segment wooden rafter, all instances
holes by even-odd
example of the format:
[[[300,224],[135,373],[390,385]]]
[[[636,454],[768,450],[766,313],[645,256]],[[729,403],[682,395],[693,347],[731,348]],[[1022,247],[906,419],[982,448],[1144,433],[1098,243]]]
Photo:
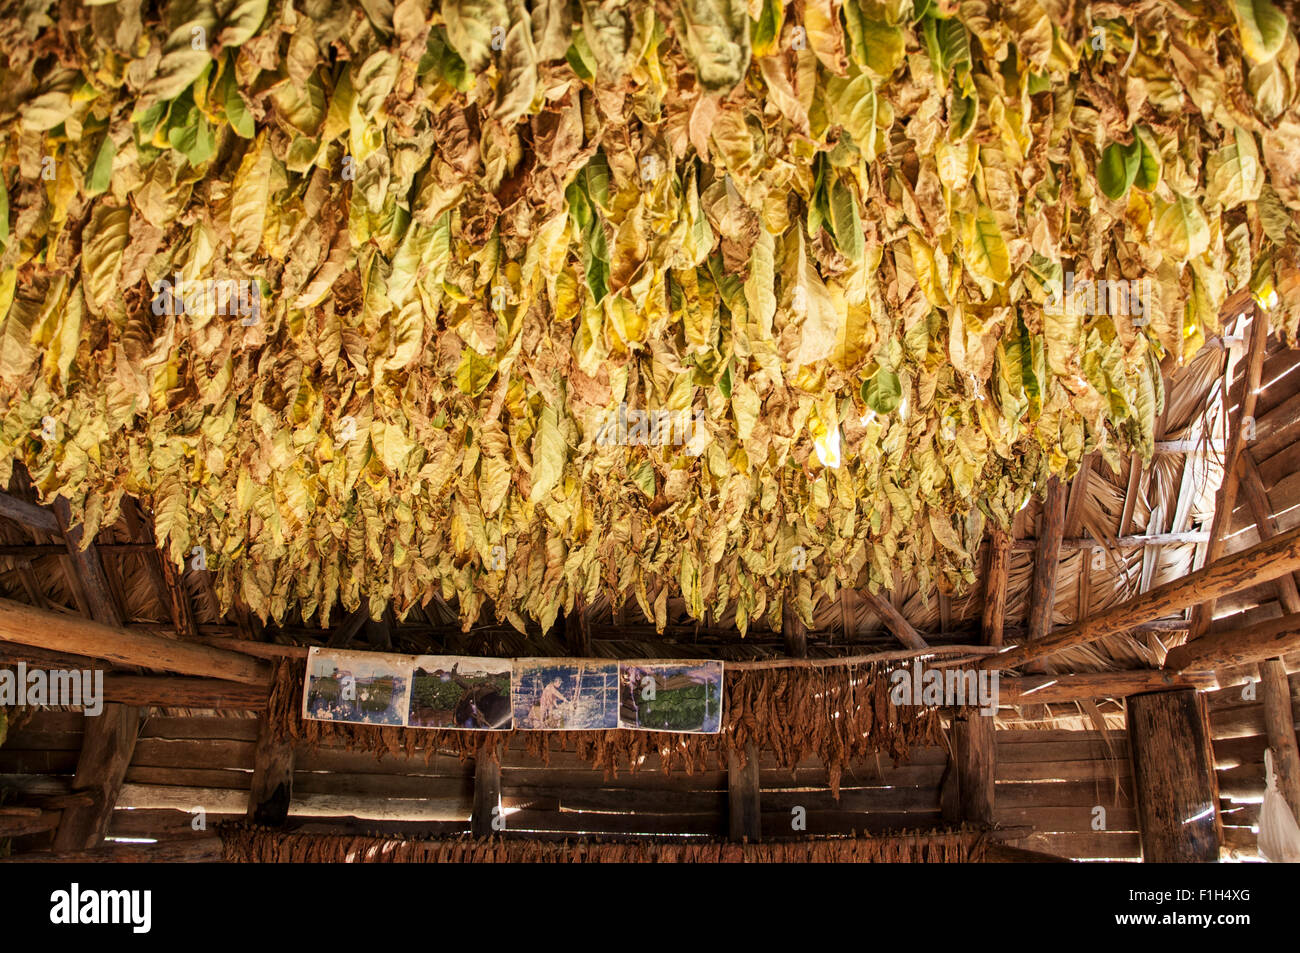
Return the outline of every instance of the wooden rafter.
[[[886,627],[904,645],[913,649],[923,649],[928,647],[928,643],[891,603],[867,589],[861,589],[858,593],[881,619]]]
[[[1205,564],[1213,563],[1222,555],[1236,503],[1239,475],[1237,462],[1243,454],[1247,435],[1243,422],[1247,417],[1253,420],[1262,378],[1263,365],[1268,343],[1268,319],[1255,307],[1251,323],[1250,347],[1243,391],[1230,425],[1229,441],[1224,464],[1224,477],[1216,498],[1215,513],[1205,551]],[[1214,597],[1194,607],[1189,640],[1198,638],[1208,630],[1214,611]]]

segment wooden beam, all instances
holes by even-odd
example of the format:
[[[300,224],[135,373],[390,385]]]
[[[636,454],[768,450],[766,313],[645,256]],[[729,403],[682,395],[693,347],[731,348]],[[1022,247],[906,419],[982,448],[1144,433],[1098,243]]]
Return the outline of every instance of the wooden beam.
[[[1219,794],[1211,748],[1204,697],[1189,689],[1133,695],[1127,701],[1128,731],[1143,857],[1145,862],[1217,862],[1223,836],[1218,811]]]
[[[1061,628],[1044,638],[1016,646],[983,662],[984,667],[1011,668],[1070,647],[1089,643],[1109,635],[1124,631],[1212,598],[1218,598],[1276,578],[1300,568],[1300,526],[1268,541],[1221,559],[1195,572],[1144,593],[1088,619]]]
[[[486,754],[480,748],[480,753],[475,762],[474,793],[471,817],[471,833],[478,837],[489,837],[503,828],[497,818],[502,816],[500,808],[501,772],[500,761]]]
[[[752,741],[745,744],[745,762],[743,766],[734,750],[728,752],[728,801],[729,833],[731,841],[757,843],[761,842],[761,816],[759,766],[759,758],[756,744]]]
[[[859,591],[859,595],[868,603],[870,607],[881,619],[886,627],[902,644],[912,649],[927,649],[928,644],[908,621],[891,603],[870,591],[870,589],[865,588]]]
[[[260,720],[258,737],[254,751],[254,768],[251,782],[247,813],[248,818],[256,824],[268,826],[282,826],[288,819],[292,794],[294,763],[294,750],[291,742],[275,739],[274,724],[268,716],[264,715]]]
[[[268,706],[268,691],[266,687],[239,683],[219,679],[195,678],[180,676],[138,675],[107,673],[104,678],[104,701],[141,707],[166,707],[240,711],[263,711]]]
[[[1042,639],[1050,631],[1061,548],[1064,532],[1068,489],[1056,476],[1049,480],[1040,518],[1030,595],[1030,606],[1027,627],[1027,639],[1031,641]]]
[[[1233,666],[1250,664],[1283,655],[1300,647],[1300,613],[1290,613],[1283,616],[1238,628],[1210,634],[1176,647],[1167,654],[1163,667],[1170,671],[1206,671]]]
[[[56,851],[73,851],[88,850],[99,844],[107,831],[110,818],[133,754],[139,727],[139,710],[131,706],[107,704],[99,716],[86,718],[81,752],[72,786],[72,791],[88,793],[93,799],[92,805],[65,808],[53,845]]]
[[[1205,553],[1205,564],[1213,563],[1221,557],[1229,534],[1236,502],[1240,471],[1236,463],[1243,454],[1246,442],[1246,432],[1242,422],[1247,418],[1254,418],[1262,377],[1262,370],[1268,342],[1268,319],[1256,305],[1253,309],[1249,357],[1244,379],[1244,391],[1231,422],[1229,443],[1224,462],[1224,477],[1216,497],[1214,516]],[[1193,609],[1189,641],[1196,639],[1207,632],[1214,617],[1215,597],[1210,596]]]
[[[0,599],[0,640],[105,660],[120,664],[183,674],[212,677],[256,685],[270,684],[270,666],[248,656],[200,644],[181,642],[87,619],[57,614],[5,599]]]
[[[1180,688],[1205,691],[1219,688],[1218,678],[1210,673],[1182,675],[1159,669],[1145,669],[1095,673],[1050,675],[1036,675],[999,679],[998,691],[999,703],[1004,706],[1068,703],[1103,698],[1122,698],[1142,692]]]
[[[995,527],[990,538],[988,564],[985,575],[986,587],[982,621],[982,632],[985,645],[1001,646],[1003,642],[1008,577],[1012,544],[1011,534]]]
[[[34,531],[57,535],[61,533],[59,522],[49,509],[0,491],[0,516],[10,519]]]

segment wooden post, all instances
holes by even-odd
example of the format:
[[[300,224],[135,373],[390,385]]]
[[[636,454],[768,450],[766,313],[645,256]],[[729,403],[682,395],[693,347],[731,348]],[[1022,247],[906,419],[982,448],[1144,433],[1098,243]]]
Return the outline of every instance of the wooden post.
[[[745,764],[741,766],[737,754],[732,750],[728,756],[728,794],[730,839],[734,842],[760,843],[761,839],[761,819],[759,757],[756,745],[752,741],[745,744]]]
[[[287,820],[291,801],[294,766],[294,751],[291,743],[274,738],[273,722],[264,715],[260,720],[258,737],[254,753],[254,770],[252,775],[247,815],[254,823],[267,826],[282,826]]]
[[[1259,664],[1260,681],[1259,692],[1263,708],[1268,747],[1273,751],[1274,768],[1277,776],[1279,790],[1296,819],[1300,823],[1300,750],[1297,745],[1296,726],[1294,722],[1290,687],[1285,667],[1281,659],[1268,659]]]
[[[977,708],[963,708],[953,717],[953,735],[959,819],[973,824],[991,826],[994,821],[994,806],[996,753],[994,717],[981,714]]]
[[[1222,835],[1218,806],[1219,794],[1209,736],[1207,715],[1203,696],[1191,689],[1137,694],[1127,699],[1128,732],[1144,862],[1218,862]]]
[[[72,786],[72,791],[90,793],[93,804],[65,808],[53,845],[54,851],[77,851],[90,849],[98,845],[107,831],[112,812],[133,754],[139,727],[139,710],[133,707],[107,703],[98,717],[86,717],[81,753]]]
[[[501,768],[500,761],[490,756],[481,749],[475,763],[474,795],[471,819],[471,833],[478,837],[489,837],[498,831],[493,825],[494,820],[501,815],[500,805]],[[503,829],[498,821],[498,828]]]

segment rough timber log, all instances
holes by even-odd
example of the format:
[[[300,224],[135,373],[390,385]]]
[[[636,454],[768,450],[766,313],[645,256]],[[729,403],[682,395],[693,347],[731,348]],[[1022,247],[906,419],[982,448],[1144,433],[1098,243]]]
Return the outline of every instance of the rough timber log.
[[[249,684],[267,685],[270,679],[270,666],[248,656],[199,644],[182,642],[74,616],[58,614],[0,598],[0,640],[73,654],[83,655],[116,663],[188,675],[205,676]]]
[[[1062,628],[1042,639],[1018,645],[982,661],[982,667],[1010,668],[1023,665],[1027,661],[1052,654],[1076,645],[1086,644],[1181,610],[1209,599],[1216,599],[1300,569],[1300,526],[1272,539],[1222,559],[1182,578],[1158,587],[1085,620]]]
[[[1133,695],[1127,701],[1129,738],[1143,858],[1147,862],[1217,862],[1222,841],[1222,830],[1217,808],[1219,797],[1204,697],[1189,689]]]
[[[1212,690],[1219,686],[1217,677],[1210,673],[1198,672],[1184,675],[1158,669],[1054,675],[1035,675],[1000,679],[998,688],[999,704],[1005,706],[1066,703],[1101,698],[1120,698],[1141,692],[1177,688]]]
[[[1259,692],[1264,714],[1265,728],[1269,747],[1273,752],[1279,790],[1298,822],[1300,822],[1300,756],[1297,752],[1296,724],[1293,717],[1289,680],[1281,659],[1268,659],[1259,664],[1260,681]]]
[[[1251,625],[1202,636],[1172,649],[1166,656],[1164,668],[1171,671],[1203,671],[1248,664],[1283,655],[1300,647],[1300,613],[1293,613]]]

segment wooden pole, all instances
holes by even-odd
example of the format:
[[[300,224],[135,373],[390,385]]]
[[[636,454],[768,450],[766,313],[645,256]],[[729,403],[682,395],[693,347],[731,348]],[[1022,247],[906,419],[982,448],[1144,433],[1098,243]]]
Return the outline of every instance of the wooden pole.
[[[257,824],[269,826],[282,826],[288,818],[292,794],[294,766],[294,752],[291,742],[275,739],[273,722],[265,714],[260,720],[258,737],[254,752],[254,766],[247,811],[248,818]]]
[[[1000,704],[1004,706],[1065,703],[1102,698],[1124,698],[1137,693],[1178,688],[1208,691],[1219,687],[1218,678],[1212,673],[1177,674],[1169,671],[1148,669],[1094,673],[1005,677],[999,679],[998,692]]]
[[[994,646],[1001,646],[1003,642],[1007,588],[1012,542],[1011,534],[995,527],[991,534],[982,623],[982,630],[985,643]]]
[[[1300,569],[1300,526],[1272,539],[1221,559],[1198,571],[1151,590],[1092,617],[1062,628],[1042,639],[1021,644],[981,662],[984,667],[1012,668],[1023,664],[1028,660],[1053,654],[1067,648],[1092,642],[1109,635],[1124,631],[1212,598],[1216,599]]]
[[[1218,791],[1204,699],[1192,689],[1138,694],[1127,699],[1128,729],[1143,855],[1145,862],[1217,862],[1222,838],[1221,824],[1218,812]]]
[[[1056,476],[1049,480],[1041,514],[1030,596],[1030,606],[1026,638],[1032,642],[1044,638],[1051,628],[1057,576],[1059,567],[1061,544],[1064,534],[1067,497],[1067,488]]]
[[[739,843],[744,842],[757,843],[761,842],[761,819],[759,757],[756,745],[752,741],[745,744],[745,762],[743,766],[734,750],[728,752],[728,795],[730,840]]]
[[[272,674],[268,665],[249,656],[199,644],[182,642],[70,615],[58,614],[0,598],[0,640],[110,661],[115,663],[183,674],[209,677],[257,685],[268,685]]]
[[[474,795],[471,817],[471,833],[478,837],[487,837],[492,835],[502,828],[499,820],[495,829],[493,823],[501,814],[500,808],[501,766],[499,761],[486,754],[480,748],[480,753],[475,762]]]

